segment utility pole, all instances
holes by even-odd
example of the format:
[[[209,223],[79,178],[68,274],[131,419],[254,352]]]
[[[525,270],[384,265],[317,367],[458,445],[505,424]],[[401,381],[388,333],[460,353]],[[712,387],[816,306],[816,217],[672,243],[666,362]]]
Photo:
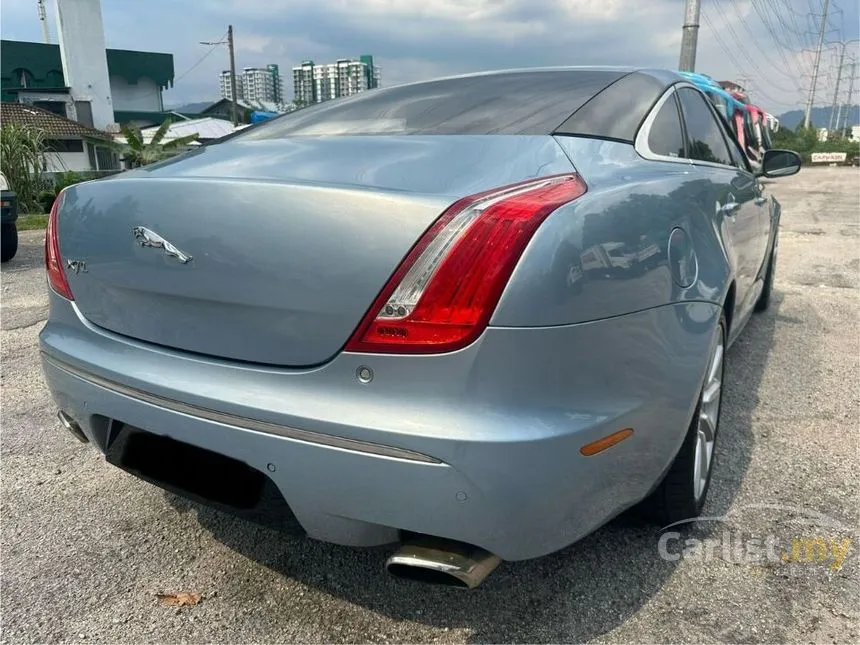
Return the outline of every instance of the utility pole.
[[[805,111],[804,124],[804,128],[810,128],[811,116],[819,70],[823,44],[826,30],[829,0],[824,0],[823,11],[818,43],[810,89]]]
[[[238,125],[237,94],[237,88],[234,51],[233,26],[229,24],[228,29],[228,37],[227,35],[230,63],[231,85],[232,107],[232,121],[234,127]]]
[[[697,39],[699,26],[700,8],[700,0],[686,0],[684,24],[682,30],[682,40],[679,65],[679,70],[684,71],[691,72],[695,71],[695,66],[697,47]]]
[[[838,102],[842,71],[844,64],[844,60],[846,45],[843,41],[842,44],[842,49],[839,60],[833,101],[831,108],[830,117],[828,128],[828,135],[833,128],[834,120],[834,112],[836,112],[838,104],[841,113],[841,106]],[[839,129],[839,115],[836,118],[836,128]]]
[[[845,115],[843,127],[843,136],[847,138],[849,136],[848,131],[850,116],[852,109],[852,99],[856,69],[857,64],[856,59],[851,62],[851,75],[849,81],[849,85],[848,94],[845,105]],[[837,129],[839,127],[837,118]]]
[[[233,30],[232,25],[228,25],[227,40],[211,41],[200,41],[200,44],[212,46],[222,45],[226,43],[228,46],[230,65],[231,106],[232,120],[234,128],[238,125],[237,86],[235,64]]]

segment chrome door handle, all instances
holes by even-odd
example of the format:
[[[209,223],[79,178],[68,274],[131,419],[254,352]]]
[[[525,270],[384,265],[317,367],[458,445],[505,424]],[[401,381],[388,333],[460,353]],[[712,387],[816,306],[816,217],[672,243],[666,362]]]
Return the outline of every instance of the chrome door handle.
[[[768,201],[767,198],[762,196],[763,197],[759,197],[755,198],[754,203],[759,206],[763,205]]]
[[[722,214],[727,215],[733,216],[737,211],[740,208],[741,204],[737,202],[728,202],[719,207],[718,212]]]

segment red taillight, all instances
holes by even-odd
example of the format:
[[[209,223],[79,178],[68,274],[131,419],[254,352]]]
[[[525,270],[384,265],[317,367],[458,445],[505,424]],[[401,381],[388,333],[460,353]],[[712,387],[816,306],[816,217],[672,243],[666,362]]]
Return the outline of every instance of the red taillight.
[[[54,201],[50,213],[46,232],[45,245],[45,262],[48,281],[52,289],[58,294],[69,300],[74,299],[65,274],[59,249],[58,226],[57,217],[63,194],[61,193]]]
[[[485,329],[512,272],[533,233],[547,216],[559,207],[583,194],[587,188],[579,175],[560,175],[524,182],[461,199],[449,208],[422,237],[390,279],[345,347],[346,351],[385,353],[438,353],[456,350],[473,342]]]

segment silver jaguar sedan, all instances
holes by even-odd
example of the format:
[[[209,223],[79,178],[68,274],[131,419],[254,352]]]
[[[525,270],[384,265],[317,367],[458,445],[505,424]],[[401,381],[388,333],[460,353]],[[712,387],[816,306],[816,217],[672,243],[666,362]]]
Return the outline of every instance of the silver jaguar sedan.
[[[695,517],[705,504],[718,434],[725,353],[754,311],[767,308],[773,283],[780,209],[762,179],[796,174],[801,160],[791,151],[769,150],[754,173],[726,123],[703,93],[675,72],[648,69],[554,68],[483,73],[378,89],[323,103],[263,122],[164,162],[67,188],[51,211],[45,249],[51,314],[40,336],[43,370],[65,428],[103,452],[109,462],[166,489],[226,509],[255,509],[268,485],[274,484],[310,538],[351,546],[392,545],[386,569],[397,576],[474,588],[503,560],[529,560],[564,548],[638,503],[664,523]]]

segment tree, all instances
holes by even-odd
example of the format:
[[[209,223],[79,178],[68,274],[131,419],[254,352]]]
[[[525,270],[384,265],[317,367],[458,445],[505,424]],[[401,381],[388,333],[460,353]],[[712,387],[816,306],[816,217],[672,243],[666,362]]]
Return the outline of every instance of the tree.
[[[849,160],[860,153],[860,143],[844,138],[833,138],[823,142],[819,140],[817,128],[804,128],[801,123],[795,132],[787,128],[782,128],[773,135],[773,143],[775,148],[790,149],[800,154],[804,161],[809,162],[813,152],[846,152]]]
[[[124,123],[121,127],[121,132],[127,143],[110,142],[107,145],[119,153],[124,160],[133,168],[145,165],[168,158],[180,152],[182,148],[197,140],[200,135],[196,133],[161,143],[172,123],[170,119],[166,119],[161,125],[153,136],[150,142],[146,143],[139,128]],[[106,142],[99,140],[93,140],[92,143],[104,146]]]
[[[773,147],[780,149],[789,149],[793,150],[796,142],[796,133],[791,129],[783,127],[781,128],[772,135]]]
[[[43,186],[41,175],[45,143],[43,131],[29,126],[6,122],[0,129],[0,167],[8,182],[11,190],[15,191],[20,209],[24,213],[38,210],[38,195]]]
[[[806,158],[815,151],[819,144],[818,131],[815,127],[804,128],[801,124],[797,130],[794,150]]]

